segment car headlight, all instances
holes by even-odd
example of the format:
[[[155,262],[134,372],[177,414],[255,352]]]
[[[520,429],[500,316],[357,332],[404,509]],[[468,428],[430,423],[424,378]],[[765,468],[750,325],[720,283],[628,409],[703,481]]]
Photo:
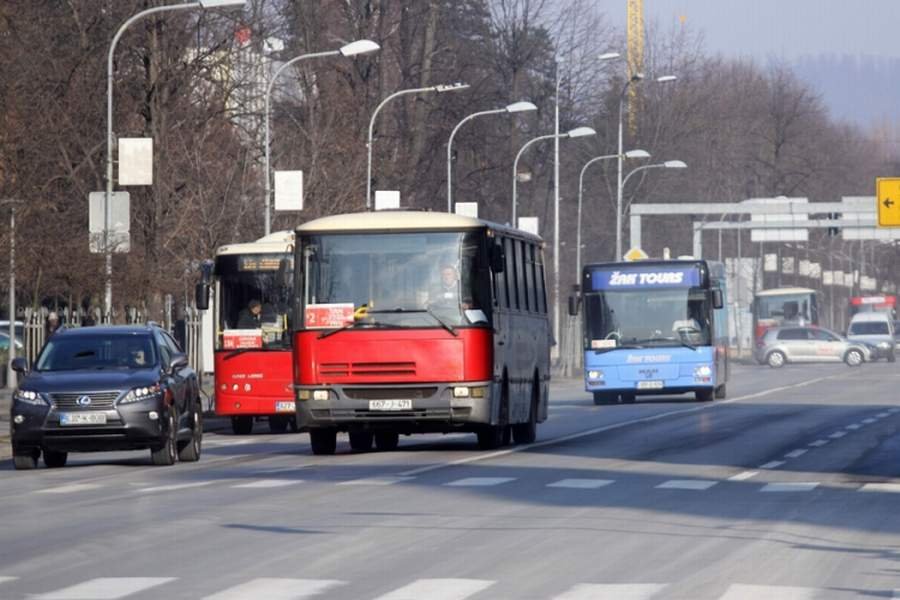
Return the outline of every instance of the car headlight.
[[[888,350],[890,349],[892,345],[890,343],[886,342],[881,342],[879,343],[878,344],[878,348],[884,350]]]
[[[699,365],[694,368],[694,377],[707,378],[712,377],[712,368],[710,365],[705,364]]]
[[[49,404],[40,393],[29,390],[22,390],[20,389],[15,392],[14,397],[16,401],[32,405],[45,406]]]
[[[592,381],[599,381],[604,379],[605,375],[602,370],[589,370],[588,373],[588,379]]]
[[[161,393],[161,389],[158,383],[153,385],[135,388],[129,391],[123,398],[119,400],[118,404],[125,404],[154,399],[158,398]]]

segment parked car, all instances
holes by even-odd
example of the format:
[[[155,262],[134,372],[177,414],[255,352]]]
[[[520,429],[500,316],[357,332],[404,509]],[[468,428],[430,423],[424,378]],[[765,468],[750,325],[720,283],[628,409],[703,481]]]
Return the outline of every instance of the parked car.
[[[8,332],[4,331],[0,331],[0,351],[5,351],[9,349],[9,336]],[[22,341],[17,337],[15,344],[17,351],[20,351],[24,349],[24,345]]]
[[[25,375],[14,395],[11,410],[11,439],[15,468],[34,469],[41,454],[46,467],[64,467],[69,452],[149,449],[154,465],[171,465],[177,460],[199,461],[202,441],[202,412],[197,374],[188,365],[187,358],[168,333],[153,325],[140,326],[110,326],[68,329],[63,327],[47,342],[29,371],[24,358],[14,360],[13,368]]]
[[[788,363],[843,362],[850,366],[858,366],[871,359],[872,348],[864,343],[851,341],[827,329],[810,326],[802,326],[774,328],[767,330],[757,347],[756,358],[762,364],[767,364],[773,368],[779,368]]]
[[[865,343],[874,348],[872,360],[885,359],[889,362],[895,362],[895,332],[892,318],[887,313],[871,312],[854,314],[848,329],[848,339],[855,342]]]

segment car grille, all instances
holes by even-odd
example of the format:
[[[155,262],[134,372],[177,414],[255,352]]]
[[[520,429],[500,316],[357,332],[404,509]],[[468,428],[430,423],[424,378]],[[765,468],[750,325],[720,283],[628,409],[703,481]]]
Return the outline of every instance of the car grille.
[[[59,409],[74,410],[106,410],[114,407],[115,402],[121,393],[117,391],[110,392],[63,393],[51,394],[51,398],[55,407]],[[83,406],[79,403],[79,399],[85,396],[89,397],[91,400],[90,404]]]

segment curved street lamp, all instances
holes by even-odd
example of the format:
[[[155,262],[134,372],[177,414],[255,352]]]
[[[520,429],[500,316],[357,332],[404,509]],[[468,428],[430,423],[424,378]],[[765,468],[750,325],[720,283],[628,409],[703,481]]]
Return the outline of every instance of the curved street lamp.
[[[628,180],[635,174],[644,170],[660,168],[673,169],[682,169],[687,168],[686,163],[680,160],[671,160],[661,163],[641,166],[636,168],[629,172],[623,181],[620,190],[623,189]],[[616,260],[620,260],[621,254],[616,254]],[[626,208],[626,213],[630,208],[631,201]]]
[[[271,231],[271,175],[270,120],[270,110],[271,94],[275,83],[278,78],[287,68],[300,61],[308,59],[335,56],[339,55],[349,57],[380,51],[380,45],[370,40],[364,39],[349,43],[336,50],[304,54],[293,58],[281,65],[268,82],[265,96],[264,121],[265,139],[264,143],[265,153],[264,175],[265,179],[265,196],[264,209],[265,235],[269,235]]]
[[[451,133],[448,143],[447,150],[447,213],[453,212],[452,207],[452,146],[455,135],[462,125],[468,121],[481,116],[497,114],[508,114],[538,110],[533,103],[525,101],[521,101],[509,105],[503,108],[478,112],[472,114],[466,117],[458,123]]]

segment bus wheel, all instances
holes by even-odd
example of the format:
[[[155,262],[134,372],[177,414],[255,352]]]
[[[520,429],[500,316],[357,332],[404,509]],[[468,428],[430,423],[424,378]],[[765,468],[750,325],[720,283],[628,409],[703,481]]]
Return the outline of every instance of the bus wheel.
[[[375,433],[375,446],[380,451],[393,451],[398,447],[399,441],[399,433],[392,431],[380,431]]]
[[[312,451],[314,455],[334,455],[336,448],[336,443],[337,431],[329,428],[313,429],[309,432]]]
[[[632,404],[636,402],[636,393],[626,393],[621,394],[622,404]]]
[[[528,444],[532,443],[536,440],[537,426],[537,415],[540,392],[539,383],[535,381],[532,387],[532,394],[531,403],[528,420],[524,423],[516,424],[512,426],[512,436],[516,444]]]
[[[720,400],[725,399],[727,395],[727,391],[726,384],[723,384],[715,389],[715,399]]]
[[[593,403],[596,405],[600,405],[615,404],[618,399],[618,394],[613,392],[593,392]]]
[[[248,435],[252,432],[253,426],[253,417],[247,416],[233,416],[231,419],[232,430],[235,435]]]
[[[356,452],[367,452],[371,450],[374,436],[372,432],[360,431],[351,431],[349,434],[349,438],[351,449]]]
[[[273,415],[269,417],[269,429],[272,434],[281,434],[286,433],[289,423],[289,417]]]
[[[714,397],[714,389],[699,389],[694,392],[697,402],[709,402],[713,401]]]

